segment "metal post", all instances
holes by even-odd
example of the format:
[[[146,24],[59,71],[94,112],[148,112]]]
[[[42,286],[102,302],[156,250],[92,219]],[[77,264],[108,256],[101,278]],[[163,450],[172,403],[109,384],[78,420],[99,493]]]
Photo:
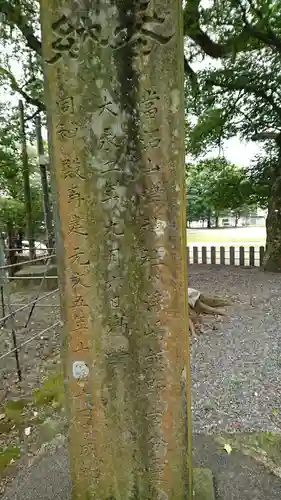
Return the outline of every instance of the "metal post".
[[[4,288],[4,279],[5,271],[4,269],[0,269],[0,281],[1,297],[2,317],[3,319],[5,316],[5,307]],[[4,242],[2,237],[0,237],[0,265],[1,267],[5,265],[5,257],[4,246]],[[3,326],[4,326],[6,322],[4,320],[3,322]]]
[[[30,259],[34,259],[35,257],[34,237],[33,230],[32,209],[31,200],[31,196],[29,176],[29,168],[27,151],[25,130],[24,111],[23,103],[20,99],[19,103],[20,125],[21,140],[22,154],[22,171],[24,187],[24,195],[26,211],[26,215],[27,235],[29,243],[29,249]]]
[[[48,160],[44,153],[44,148],[42,136],[41,125],[41,118],[39,114],[36,118],[36,125],[37,147],[39,162],[41,179],[43,198],[44,213],[46,230],[48,245],[48,250],[50,254],[53,246],[53,231],[52,216],[50,206],[50,202],[48,184],[47,172],[47,168]]]
[[[16,364],[19,383],[22,379],[21,369],[20,366],[18,350],[17,345],[16,333],[15,324],[15,320],[11,304],[9,291],[8,289],[9,285],[7,273],[6,274],[5,270],[0,270],[1,276],[2,277],[3,275],[3,278],[4,286],[6,290],[6,294],[8,310],[11,315],[8,321],[10,322],[11,326],[11,330],[14,349]],[[0,239],[0,262],[5,264],[4,251],[3,239],[1,237]]]

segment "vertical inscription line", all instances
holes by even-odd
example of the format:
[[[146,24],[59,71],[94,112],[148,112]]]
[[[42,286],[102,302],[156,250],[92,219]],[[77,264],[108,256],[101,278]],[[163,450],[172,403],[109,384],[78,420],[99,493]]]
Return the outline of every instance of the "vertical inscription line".
[[[173,0],[100,0],[41,0],[42,38],[52,150],[61,236],[64,250],[60,264],[62,307],[64,319],[64,361],[70,426],[70,452],[74,496],[78,499],[121,500],[188,500],[187,485],[185,425],[181,396],[181,377],[186,358],[186,326],[183,236],[180,232],[181,211],[185,209],[182,180],[184,141],[181,105],[182,101],[181,63],[177,57],[183,35],[178,32],[181,13],[180,3]]]

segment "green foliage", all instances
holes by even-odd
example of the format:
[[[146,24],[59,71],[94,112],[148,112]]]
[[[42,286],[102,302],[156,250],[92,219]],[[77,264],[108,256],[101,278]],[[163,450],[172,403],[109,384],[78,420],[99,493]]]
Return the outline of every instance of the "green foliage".
[[[51,375],[47,378],[41,388],[34,391],[34,405],[39,408],[48,405],[63,406],[64,402],[64,379],[62,373],[58,372]]]
[[[188,221],[204,219],[211,217],[217,217],[227,212],[231,212],[238,217],[245,209],[245,207],[253,204],[252,190],[251,185],[244,170],[232,164],[227,162],[225,158],[214,158],[201,161],[194,165],[190,165],[187,170],[188,190]]]
[[[3,90],[8,90],[8,94],[13,94],[24,99],[26,104],[29,106],[28,113],[33,114],[36,108],[43,109],[43,82],[42,61],[40,53],[41,49],[41,45],[39,37],[40,32],[39,3],[37,0],[17,0],[16,2],[9,0],[1,0],[0,5],[0,11],[2,15],[0,19],[0,40],[5,49],[0,56],[0,83]],[[14,62],[17,61],[17,72],[20,76],[15,77],[14,72]]]
[[[0,197],[0,228],[1,232],[5,232],[8,228],[16,230],[19,230],[23,228],[25,224],[25,208],[23,202],[10,198],[4,197]]]
[[[18,109],[4,105],[0,105],[0,227],[1,231],[6,231],[8,227],[14,231],[25,230],[26,220],[25,222],[26,214],[24,202],[24,196],[21,155],[20,146],[19,121],[19,116]],[[36,152],[29,148],[29,163],[32,206],[32,215],[35,233],[39,232],[44,219],[40,178],[36,161]]]
[[[253,193],[252,197],[254,202],[263,208],[267,208],[268,202],[270,195],[272,182],[276,175],[276,171],[278,170],[278,154],[277,147],[273,145],[268,145],[270,146],[266,146],[264,151],[258,155],[256,157],[251,163],[248,168],[248,177],[252,187]]]
[[[6,468],[18,458],[20,457],[21,451],[19,447],[9,447],[4,449],[0,448],[0,474],[2,474]]]
[[[204,155],[215,147],[221,146],[226,139],[237,135],[244,140],[256,139],[258,134],[267,141],[264,151],[251,165],[249,175],[257,189],[255,199],[264,207],[272,183],[270,174],[276,167],[277,155],[268,155],[269,132],[275,132],[277,136],[281,134],[281,106],[280,101],[281,63],[281,0],[261,0],[238,2],[231,0],[210,0],[207,5],[195,0],[189,0],[185,8],[186,62],[186,101],[188,133],[186,148],[189,153],[195,156]],[[194,63],[201,60],[205,62],[196,67]]]

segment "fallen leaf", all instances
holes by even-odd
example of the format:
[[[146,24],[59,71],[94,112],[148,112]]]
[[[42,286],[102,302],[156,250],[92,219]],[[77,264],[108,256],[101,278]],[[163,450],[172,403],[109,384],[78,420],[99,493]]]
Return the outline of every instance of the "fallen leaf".
[[[38,412],[36,411],[34,411],[33,414],[34,417],[37,417],[38,416]]]
[[[278,412],[276,412],[278,411],[274,409],[273,411],[272,409],[272,415],[275,416],[276,416]]]
[[[230,444],[226,444],[224,445],[224,449],[229,455],[232,451],[232,448]]]
[[[0,420],[3,420],[5,418],[5,414],[0,414]]]
[[[26,436],[29,436],[31,432],[31,427],[26,427],[28,428],[25,428],[24,432]]]

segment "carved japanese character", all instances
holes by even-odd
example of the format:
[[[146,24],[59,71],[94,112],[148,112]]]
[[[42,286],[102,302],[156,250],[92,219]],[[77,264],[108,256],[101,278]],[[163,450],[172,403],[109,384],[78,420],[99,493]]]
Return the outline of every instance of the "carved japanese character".
[[[84,288],[88,288],[91,286],[86,284],[85,283],[85,277],[87,276],[86,273],[82,273],[82,275],[79,271],[79,273],[73,273],[70,278],[73,288],[74,288],[80,285],[81,286]]]
[[[103,111],[108,111],[111,115],[115,117],[117,116],[117,112],[113,110],[113,102],[109,100],[105,95],[103,98],[103,102],[104,101],[99,107],[100,112],[99,114],[101,115],[105,112]]]
[[[76,201],[79,208],[81,205],[81,201],[82,203],[83,199],[81,196],[81,192],[78,186],[72,186],[68,191],[68,203],[70,203],[74,201]]]
[[[81,266],[86,266],[90,264],[89,259],[86,258],[85,252],[78,247],[75,247],[74,249],[74,253],[73,255],[69,257],[69,260],[72,265],[75,264],[77,264]]]
[[[89,234],[88,233],[85,228],[83,223],[84,221],[76,214],[72,214],[70,218],[69,225],[69,232],[72,233],[84,236],[86,236]]]
[[[56,128],[56,132],[60,137],[62,139],[72,139],[76,136],[78,129],[78,127],[77,126],[70,123],[68,127],[67,127],[63,124],[59,123]]]
[[[73,97],[63,97],[59,95],[58,97],[57,104],[60,109],[63,113],[69,113],[67,112],[74,113],[74,101]]]
[[[63,174],[65,179],[71,179],[78,178],[85,181],[85,177],[81,175],[80,170],[81,170],[81,166],[78,158],[75,160],[68,158],[64,158],[61,160],[62,172]]]

